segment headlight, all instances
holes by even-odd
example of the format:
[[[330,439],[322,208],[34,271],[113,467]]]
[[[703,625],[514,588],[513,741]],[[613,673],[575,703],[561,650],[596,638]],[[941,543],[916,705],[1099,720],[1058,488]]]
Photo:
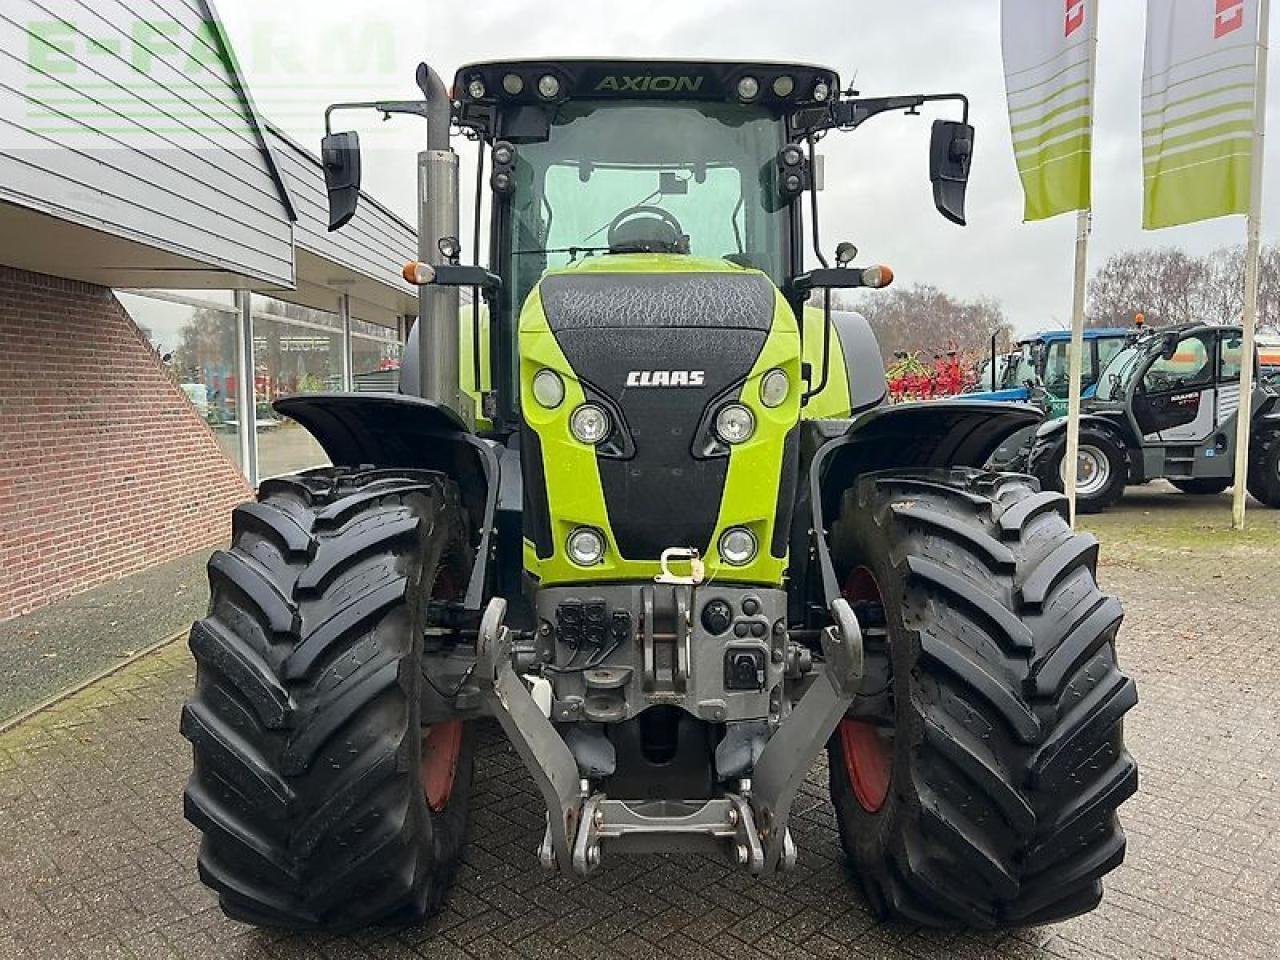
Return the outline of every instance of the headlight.
[[[524,80],[520,75],[512,73],[504,75],[503,82],[503,87],[505,92],[511,96],[517,96],[523,92],[524,88]]]
[[[759,96],[760,90],[760,86],[759,82],[755,77],[749,76],[745,76],[739,80],[737,87],[738,96],[742,101],[747,102],[754,100]]]
[[[757,551],[757,539],[749,529],[742,527],[735,527],[727,530],[722,535],[719,542],[719,555],[727,563],[734,566],[743,566],[749,563],[755,558]]]
[[[772,369],[762,378],[760,390],[761,401],[766,407],[773,408],[781,406],[788,398],[790,387],[789,376],[783,369]]]
[[[535,400],[543,407],[549,409],[555,409],[563,402],[565,395],[565,387],[563,379],[555,371],[548,369],[541,369],[534,377],[532,383],[532,392]]]
[[[596,404],[585,403],[575,409],[570,419],[570,428],[574,437],[582,443],[594,445],[604,440],[610,435],[612,428],[610,417],[604,409]]]
[[[560,80],[554,75],[548,74],[543,76],[539,79],[537,87],[540,96],[549,100],[556,98],[559,94],[561,89]]]
[[[718,436],[725,444],[736,445],[745,442],[751,438],[755,430],[755,419],[750,409],[740,404],[732,404],[723,408],[716,416],[715,429]]]
[[[567,540],[567,551],[571,561],[580,566],[592,566],[600,563],[603,558],[605,550],[605,541],[603,536],[598,530],[588,527],[581,527],[572,531]]]
[[[477,77],[470,80],[467,88],[469,96],[473,99],[480,100],[486,97],[487,89],[483,79]]]

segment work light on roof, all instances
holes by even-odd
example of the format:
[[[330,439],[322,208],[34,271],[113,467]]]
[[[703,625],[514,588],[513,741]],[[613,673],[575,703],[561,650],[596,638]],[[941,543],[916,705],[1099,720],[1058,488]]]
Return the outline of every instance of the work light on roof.
[[[561,88],[560,80],[554,75],[550,74],[546,74],[539,79],[538,84],[538,94],[545,99],[551,100],[559,96]]]

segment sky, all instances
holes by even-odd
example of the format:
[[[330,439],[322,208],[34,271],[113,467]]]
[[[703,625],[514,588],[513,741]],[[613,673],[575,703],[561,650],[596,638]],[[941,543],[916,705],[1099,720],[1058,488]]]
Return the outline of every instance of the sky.
[[[977,133],[966,228],[947,223],[935,212],[927,173],[930,116],[881,115],[854,132],[829,136],[822,142],[826,183],[821,198],[824,247],[849,239],[862,250],[861,260],[891,264],[900,284],[932,284],[957,297],[996,297],[1019,333],[1066,327],[1070,317],[1075,218],[1069,214],[1045,222],[1022,224],[1022,198],[1012,153],[1003,83],[998,0],[843,0],[838,4],[800,0],[646,0],[641,4],[599,0],[589,4],[520,0],[471,0],[464,4],[395,0],[360,5],[329,0],[219,0],[218,6],[262,114],[317,152],[326,104],[338,100],[413,99],[415,66],[425,59],[449,82],[458,66],[475,60],[571,56],[790,60],[828,64],[865,96],[958,91],[969,95]],[[1236,217],[1154,232],[1141,231],[1141,152],[1139,114],[1145,15],[1141,0],[1100,0],[1091,272],[1118,250],[1176,245],[1196,254],[1244,242],[1245,219]],[[347,114],[342,124],[359,129],[364,147],[364,189],[411,222],[415,222],[414,154],[422,147],[422,122],[410,117],[384,123],[373,114]],[[1280,102],[1272,95],[1266,168],[1272,180],[1280,171]],[[1280,184],[1267,183],[1262,224],[1264,242],[1280,234]],[[469,197],[472,145],[462,140],[464,197]],[[464,235],[469,233],[469,203],[464,199]]]

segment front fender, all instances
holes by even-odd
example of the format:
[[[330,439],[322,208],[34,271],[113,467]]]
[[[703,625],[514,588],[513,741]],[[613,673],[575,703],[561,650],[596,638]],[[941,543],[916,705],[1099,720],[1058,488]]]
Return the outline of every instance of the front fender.
[[[1253,427],[1255,431],[1260,427],[1274,428],[1280,426],[1280,395],[1268,391],[1263,400],[1255,405],[1255,410]]]
[[[1030,398],[1030,391],[1025,387],[988,391],[980,391],[969,394],[965,394],[963,398],[968,401],[993,402],[1027,402]]]
[[[886,470],[961,467],[982,468],[997,448],[1012,434],[1041,422],[1044,414],[1033,406],[960,399],[880,407],[850,421],[819,421],[814,426],[825,440],[810,460],[806,496],[809,502],[806,531],[811,537],[826,606],[841,596],[825,535],[828,521],[838,510],[842,494],[863,474]]]
[[[467,609],[480,609],[483,602],[500,484],[500,451],[496,444],[470,433],[461,419],[450,409],[422,398],[399,394],[325,393],[282,398],[273,405],[278,412],[298,422],[317,440],[335,466],[353,468],[369,466],[382,469],[407,468],[439,471],[455,480],[479,537],[476,560],[466,599]]]
[[[1068,418],[1064,416],[1051,418],[1046,420],[1040,424],[1035,433],[1036,440],[1048,439],[1065,432]],[[1092,426],[1096,428],[1106,430],[1117,435],[1119,444],[1124,447],[1124,442],[1114,421],[1109,418],[1086,414],[1080,417],[1081,426]]]

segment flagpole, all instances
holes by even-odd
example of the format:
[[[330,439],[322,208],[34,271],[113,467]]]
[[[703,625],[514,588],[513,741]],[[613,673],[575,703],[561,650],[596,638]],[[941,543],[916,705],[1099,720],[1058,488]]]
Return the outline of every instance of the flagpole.
[[[1078,461],[1083,363],[1084,325],[1088,262],[1088,246],[1091,227],[1091,200],[1090,206],[1078,211],[1075,247],[1075,259],[1069,370],[1067,425],[1063,485],[1068,502],[1070,523],[1074,528],[1076,520],[1076,491],[1078,479]],[[1095,102],[1098,34],[1095,3],[1091,11],[1088,76],[1088,93],[1091,102]],[[1091,180],[1093,123],[1090,119],[1090,152],[1088,160]]]
[[[1064,488],[1069,504],[1070,522],[1074,528],[1076,517],[1076,489],[1078,478],[1078,458],[1081,405],[1083,355],[1083,340],[1088,254],[1091,214],[1089,209],[1078,211],[1075,250],[1075,263],[1071,334],[1069,353],[1069,379]]]
[[[1269,14],[1270,0],[1259,0],[1257,69],[1253,141],[1250,173],[1251,181],[1250,203],[1247,221],[1247,240],[1242,354],[1237,417],[1232,523],[1233,529],[1243,530],[1245,526],[1246,495],[1250,437],[1260,258],[1265,124],[1266,118],[1266,88],[1268,68]]]

